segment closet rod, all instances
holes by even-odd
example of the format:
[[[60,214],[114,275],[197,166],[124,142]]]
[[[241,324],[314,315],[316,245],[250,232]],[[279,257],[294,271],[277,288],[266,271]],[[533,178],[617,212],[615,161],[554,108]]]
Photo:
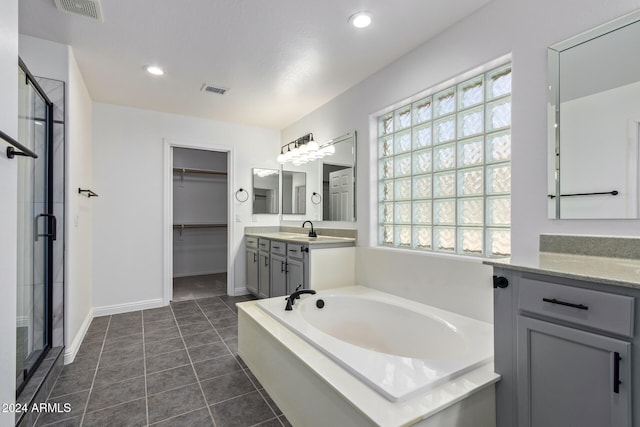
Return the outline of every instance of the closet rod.
[[[228,175],[228,173],[223,171],[213,171],[196,169],[182,168],[173,168],[173,172],[188,173],[199,174],[220,175]]]
[[[189,229],[208,228],[227,228],[227,224],[174,224],[173,227],[175,229]]]

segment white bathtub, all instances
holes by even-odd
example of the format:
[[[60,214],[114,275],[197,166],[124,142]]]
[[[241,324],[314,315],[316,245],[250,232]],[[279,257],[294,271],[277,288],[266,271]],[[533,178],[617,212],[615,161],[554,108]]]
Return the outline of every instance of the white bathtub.
[[[405,401],[425,392],[479,367],[493,362],[493,325],[363,287],[350,287],[321,292],[315,295],[303,295],[295,304],[292,311],[285,311],[285,297],[258,301],[257,305],[275,319],[345,368],[374,390],[392,402]],[[321,299],[324,303],[324,308],[318,308],[316,304]]]

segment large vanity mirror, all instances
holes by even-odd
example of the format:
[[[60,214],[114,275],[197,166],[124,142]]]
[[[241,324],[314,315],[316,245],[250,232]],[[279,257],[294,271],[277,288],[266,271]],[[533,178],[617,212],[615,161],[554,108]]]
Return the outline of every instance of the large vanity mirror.
[[[640,109],[640,11],[633,13],[548,48],[549,82],[548,150],[549,154],[549,217],[561,219],[615,219],[638,218]]]
[[[279,214],[279,170],[273,169],[253,168],[253,214]]]
[[[305,211],[296,213],[306,215],[307,218],[318,219],[325,221],[339,221],[354,222],[356,218],[356,132],[353,131],[320,145],[320,150],[324,150],[327,154],[322,158],[300,165],[295,165],[288,163],[283,165],[283,214],[294,213],[285,211],[285,192],[289,190],[284,178],[289,174],[302,174],[306,177],[305,194],[305,202],[301,204],[300,208],[306,207]],[[291,190],[294,202],[296,200],[294,190]],[[287,201],[292,206],[296,203]]]

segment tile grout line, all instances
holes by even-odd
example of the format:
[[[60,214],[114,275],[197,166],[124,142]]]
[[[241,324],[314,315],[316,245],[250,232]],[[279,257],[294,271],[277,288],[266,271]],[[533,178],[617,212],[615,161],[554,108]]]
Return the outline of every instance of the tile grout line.
[[[169,305],[172,314],[181,339],[182,339],[186,354],[189,359],[191,366],[193,372],[202,395],[209,415],[214,427],[218,427],[217,426],[210,407],[207,400],[194,365],[190,355],[185,341],[179,326],[178,325],[177,319],[173,310],[173,306]],[[196,306],[199,307],[196,302]]]
[[[260,392],[256,384],[254,384],[250,377],[247,374],[244,367],[238,361],[235,354],[231,350],[223,338],[219,333],[216,328],[212,323],[210,319],[206,315],[197,301],[198,300],[194,300],[197,306],[218,335],[225,346],[231,354],[235,361],[242,369],[242,371],[252,384],[255,389],[252,393],[257,392],[267,406],[271,411],[276,419],[282,424],[279,417],[275,411]],[[219,297],[222,303],[226,306],[232,311],[234,311]],[[237,313],[236,315],[236,328],[237,326]],[[215,404],[221,403],[220,401]],[[240,396],[235,396],[236,398]],[[206,402],[206,396],[205,399]]]
[[[61,369],[60,373],[52,386],[44,402],[47,402],[52,398],[58,398],[62,397],[67,396],[75,393],[68,393],[63,395],[57,396],[50,396],[61,377],[63,377]],[[71,418],[66,418],[62,420],[54,421],[53,423],[49,423],[43,426],[44,427],[47,425],[53,424],[62,421],[76,417],[69,417]],[[37,425],[38,420],[40,419],[41,414],[40,412],[34,421],[33,426]],[[107,324],[107,328],[104,333],[102,342],[104,347],[104,341],[106,338],[108,328]],[[60,355],[64,358],[64,352]],[[85,390],[80,390],[81,392]],[[88,390],[90,391],[90,387]],[[102,346],[101,351],[102,353]],[[63,368],[64,370],[64,363]],[[88,401],[88,395],[87,398]],[[82,341],[81,344],[82,346]],[[91,370],[86,370],[89,371]],[[71,376],[73,375],[68,375]],[[95,374],[94,377],[95,379]],[[93,379],[92,382],[93,384]]]
[[[265,398],[258,388],[258,385],[254,383],[246,372],[248,368],[248,366],[246,369],[240,365],[244,374],[246,375],[249,380],[253,385],[256,391],[274,415],[277,420],[282,424],[280,420],[278,415],[269,403]],[[221,299],[222,303],[226,306],[232,311],[234,310],[226,304],[226,302]],[[224,340],[223,341],[224,343],[232,354],[233,356],[233,353],[229,348]],[[222,336],[218,333],[217,328],[214,327],[214,329],[222,339]],[[236,358],[236,363],[240,364],[239,363]],[[234,354],[234,358],[235,360],[235,356]],[[197,300],[196,303],[197,305]],[[198,305],[200,308],[199,304]],[[236,316],[237,318],[237,313]]]
[[[149,410],[148,399],[147,376],[146,356],[145,339],[144,316],[144,310],[141,310],[142,332],[142,337],[143,359],[143,370],[144,374],[145,392],[145,407],[146,421],[146,425],[149,426]]]
[[[105,345],[107,336],[111,322],[112,316],[109,316],[109,321],[108,321],[104,339],[101,346],[100,353],[98,357],[98,360],[96,365],[94,374],[85,405],[80,422],[80,427],[83,425],[89,401],[90,400],[98,370],[100,365],[100,362]]]
[[[197,300],[194,300],[195,303],[197,307],[200,311],[205,317],[206,321],[210,324],[214,331],[218,336],[231,355],[235,358],[234,354],[229,347],[222,336],[218,331],[206,314],[204,312],[202,308],[197,302]],[[236,328],[237,326],[237,315],[236,317]],[[238,363],[237,360],[236,358],[236,363]],[[225,302],[221,300],[223,303]]]

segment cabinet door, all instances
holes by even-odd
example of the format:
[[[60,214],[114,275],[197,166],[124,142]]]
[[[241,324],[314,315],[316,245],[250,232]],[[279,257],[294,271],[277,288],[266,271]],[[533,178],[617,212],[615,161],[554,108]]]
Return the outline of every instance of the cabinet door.
[[[519,427],[631,427],[631,345],[627,342],[518,315],[518,374],[519,380],[518,397]]]
[[[270,257],[268,252],[259,251],[258,257],[259,269],[258,296],[262,298],[268,298],[270,291]]]
[[[258,254],[256,250],[246,249],[246,284],[247,288],[252,294],[257,295],[259,294],[258,287],[259,274],[258,259]]]
[[[286,283],[286,265],[287,267],[286,257],[279,255],[271,254],[271,292],[270,297],[283,296],[287,294]]]
[[[309,287],[304,283],[304,265],[303,261],[288,258],[287,271],[287,294],[290,294],[295,291],[298,286],[302,285],[301,289]]]

